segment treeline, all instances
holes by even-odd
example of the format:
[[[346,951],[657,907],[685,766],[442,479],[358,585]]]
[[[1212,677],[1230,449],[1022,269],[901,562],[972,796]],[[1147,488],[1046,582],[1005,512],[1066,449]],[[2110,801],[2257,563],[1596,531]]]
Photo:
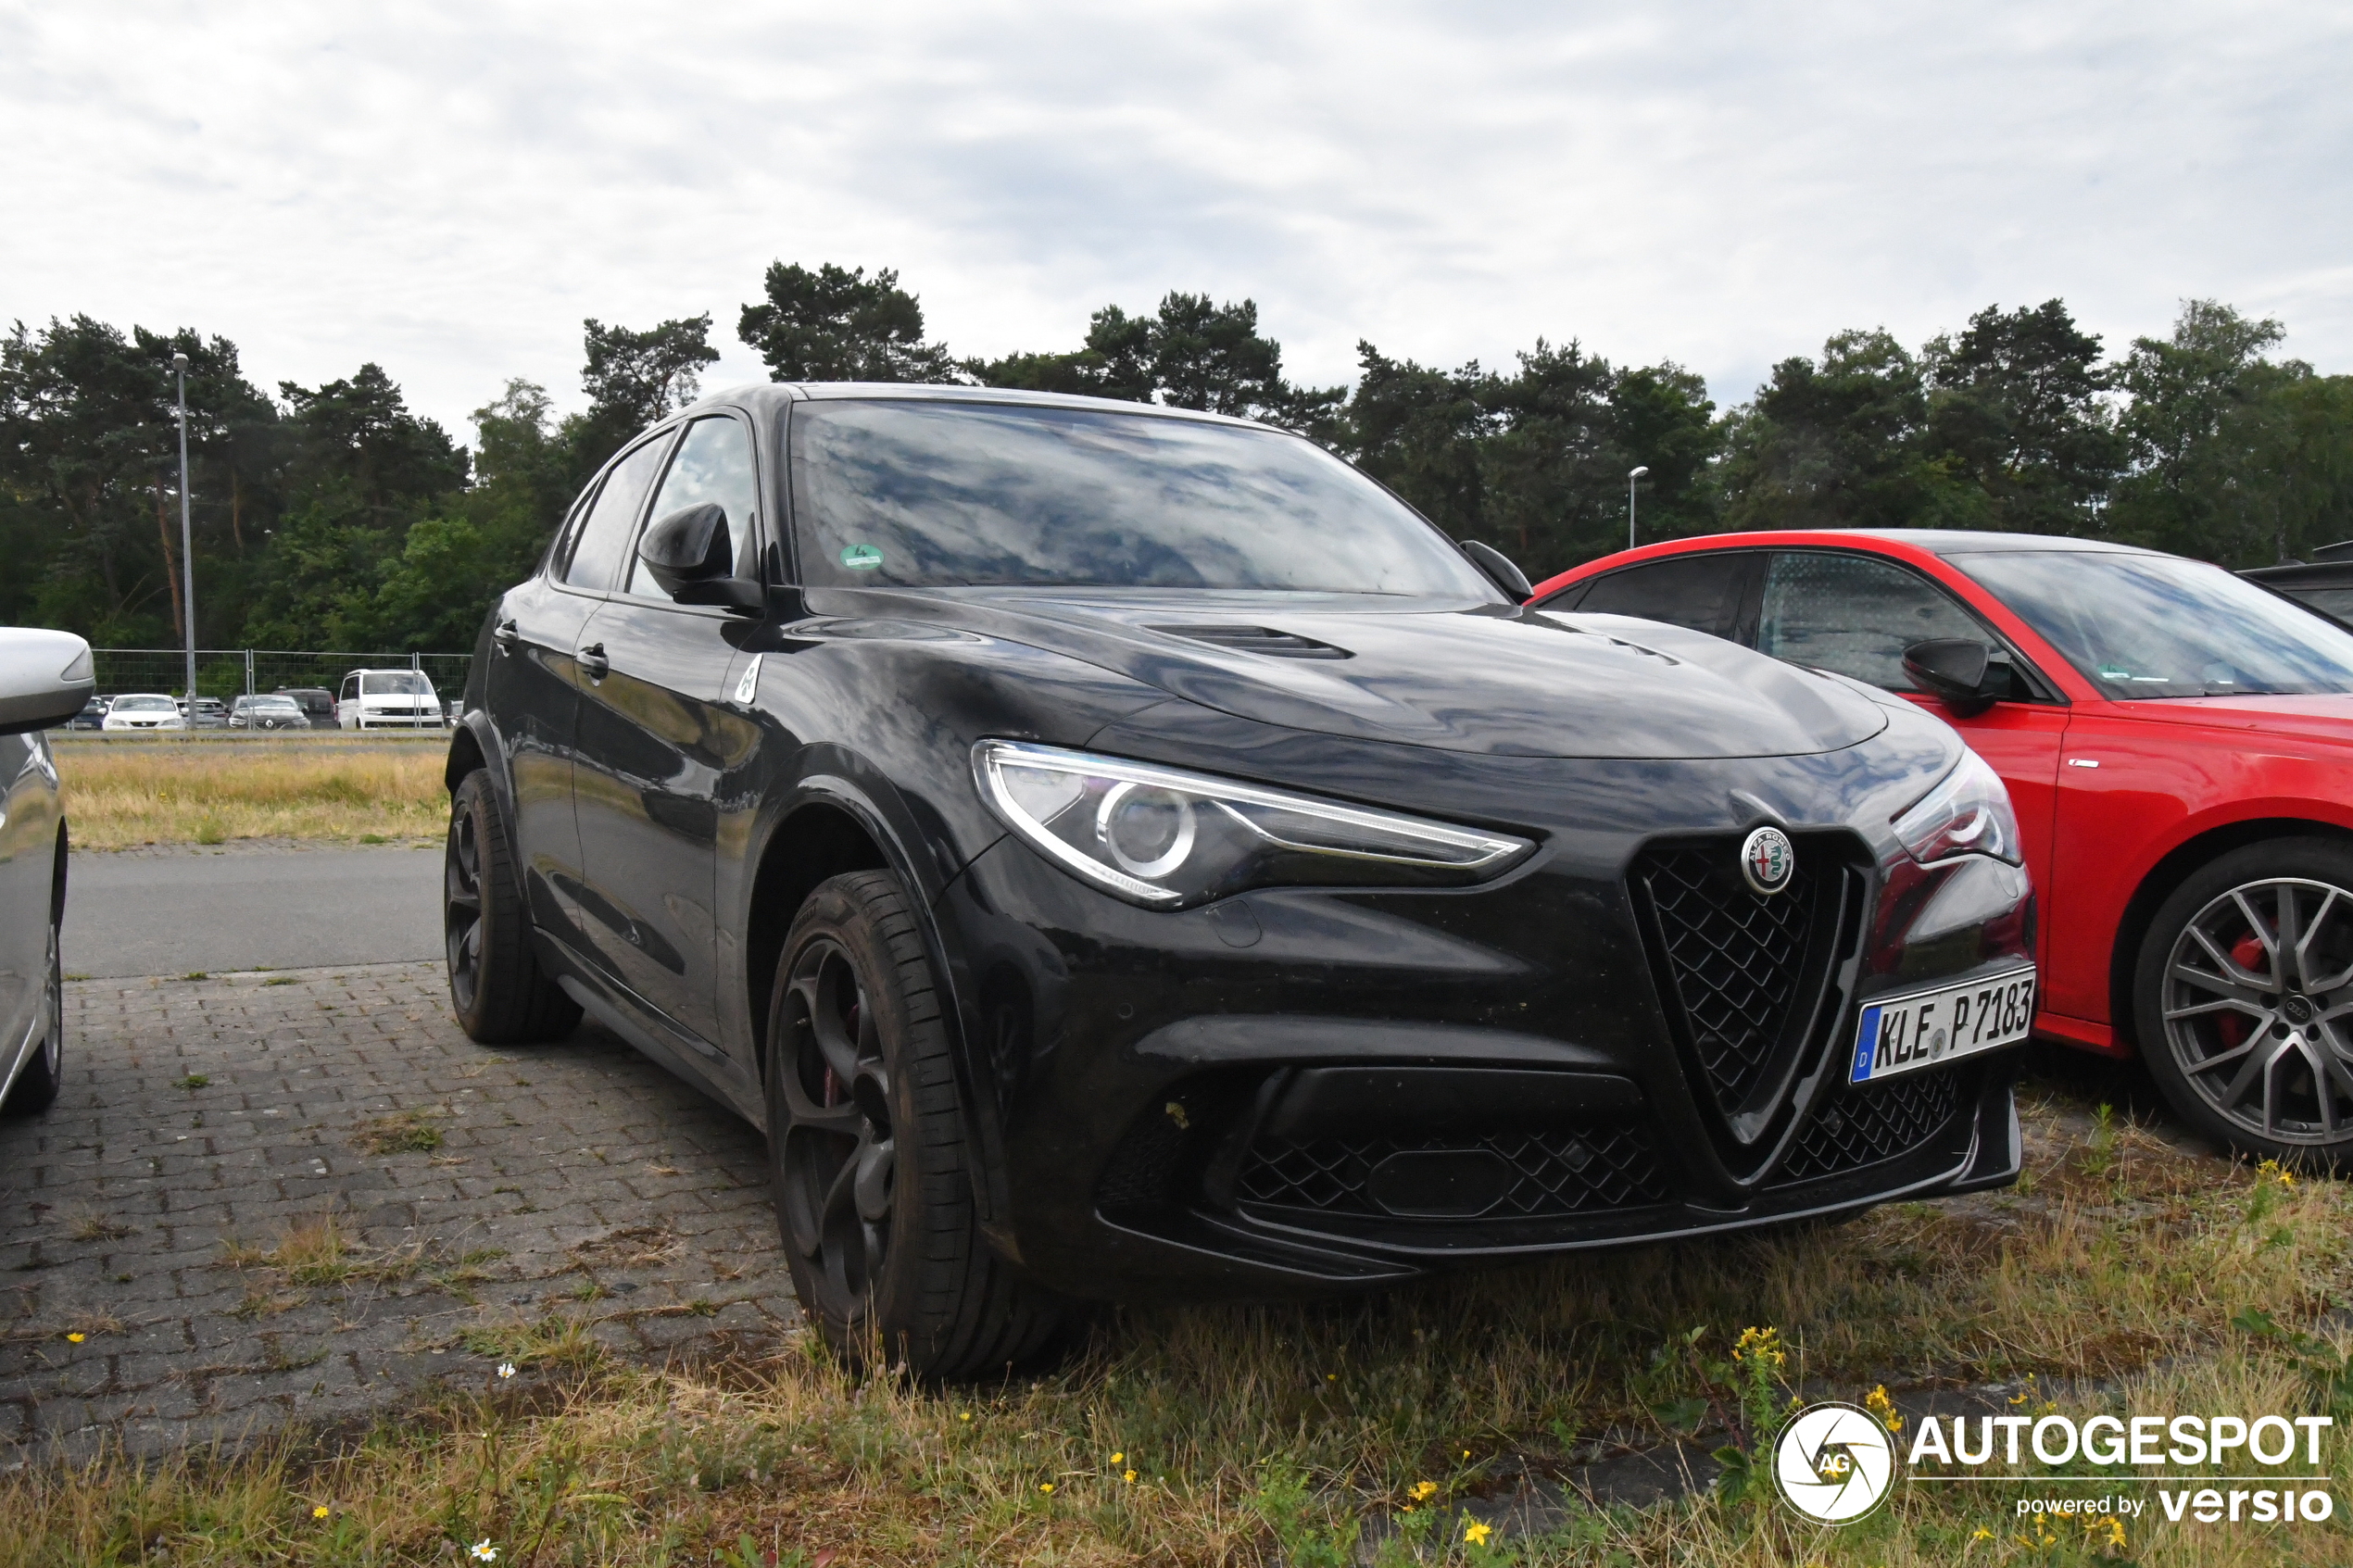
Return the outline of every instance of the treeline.
[[[777,263],[736,326],[777,380],[944,381],[1074,393],[1240,414],[1301,431],[1391,486],[1455,536],[1497,544],[1538,577],[1623,545],[1627,470],[1642,465],[1643,537],[1796,525],[1976,527],[2122,538],[2239,567],[2289,558],[2353,534],[2353,380],[2272,357],[2284,329],[2210,301],[2186,304],[2167,335],[2137,338],[2114,358],[2057,302],[1983,312],[1912,351],[1881,330],[1840,332],[1816,356],[1783,359],[1748,403],[1719,412],[1697,375],[1676,365],[1626,366],[1541,338],[1507,366],[1426,367],[1360,342],[1358,377],[1349,388],[1294,384],[1252,304],[1172,292],[1149,311],[1104,306],[1072,348],[967,358],[928,336],[920,302],[891,271]],[[439,651],[467,648],[492,597],[530,569],[577,489],[633,432],[692,400],[716,355],[709,313],[641,330],[585,322],[582,412],[558,419],[545,389],[519,379],[474,414],[471,444],[412,412],[380,366],[318,386],[254,384],[227,339],[118,328],[81,316],[0,340],[0,621],[69,627],[105,646],[170,646],[182,638],[172,355],[186,353],[199,645]]]

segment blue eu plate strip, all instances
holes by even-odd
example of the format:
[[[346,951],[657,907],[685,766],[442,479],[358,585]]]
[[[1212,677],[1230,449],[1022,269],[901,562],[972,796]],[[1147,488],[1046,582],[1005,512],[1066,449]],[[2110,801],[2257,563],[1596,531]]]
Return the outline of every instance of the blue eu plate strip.
[[[1882,1008],[1872,1004],[1864,1010],[1850,1081],[1854,1083],[1865,1082],[1869,1078],[1879,1035]]]

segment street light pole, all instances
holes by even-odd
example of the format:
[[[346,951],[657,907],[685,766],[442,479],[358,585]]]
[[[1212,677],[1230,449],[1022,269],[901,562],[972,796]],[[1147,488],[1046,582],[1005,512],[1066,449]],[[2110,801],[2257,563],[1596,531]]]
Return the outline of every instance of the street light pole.
[[[179,483],[183,578],[182,602],[185,642],[185,693],[188,703],[188,723],[193,729],[196,720],[195,607],[194,597],[193,564],[187,445],[187,413],[185,400],[185,373],[190,360],[183,352],[174,352],[173,363],[178,387],[177,408],[180,479]]]
[[[1629,490],[1629,549],[1634,548],[1637,543],[1636,525],[1636,485],[1639,479],[1647,475],[1650,471],[1646,466],[1637,466],[1629,470],[1628,475]]]

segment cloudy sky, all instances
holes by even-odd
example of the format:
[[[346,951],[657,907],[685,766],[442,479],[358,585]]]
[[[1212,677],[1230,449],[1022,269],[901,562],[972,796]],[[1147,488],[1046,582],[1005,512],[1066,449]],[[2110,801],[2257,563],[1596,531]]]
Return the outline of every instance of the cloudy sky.
[[[1095,306],[1149,307],[1171,287],[1256,300],[1295,380],[1349,381],[1358,338],[1425,362],[1501,361],[1541,334],[1634,363],[1671,358],[1704,373],[1721,400],[1743,399],[1773,361],[1846,326],[1883,324],[1912,345],[1983,307],[2063,296],[2111,345],[2166,326],[2183,296],[2215,296],[2288,324],[2288,351],[2338,372],[2353,361],[2353,5],[2312,3],[1844,4],[1159,3],[569,5],[0,2],[0,322],[72,314],[231,336],[255,380],[320,382],[376,359],[463,439],[466,414],[520,374],[576,407],[582,317],[636,325],[711,310],[726,358],[708,385],[763,373],[733,328],[770,259],[894,266],[924,302],[930,332],[964,355],[1074,346]]]

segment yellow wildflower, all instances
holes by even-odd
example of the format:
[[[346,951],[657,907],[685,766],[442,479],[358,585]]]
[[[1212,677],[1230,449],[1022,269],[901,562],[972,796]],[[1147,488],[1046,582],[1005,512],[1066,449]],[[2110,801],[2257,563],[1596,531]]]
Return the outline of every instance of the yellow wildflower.
[[[331,1509],[324,1504],[314,1507],[312,1515],[316,1519],[323,1519],[330,1516]]]
[[[1124,1474],[1124,1481],[1128,1484],[1133,1484],[1138,1478],[1138,1472],[1132,1468],[1126,1471]]]
[[[1491,1526],[1482,1522],[1473,1521],[1465,1525],[1464,1539],[1470,1544],[1476,1546],[1484,1546],[1491,1534]]]
[[[1040,1494],[1051,1494],[1055,1490],[1053,1483],[1042,1483],[1039,1486]]]
[[[1994,1534],[1990,1528],[1981,1525],[1972,1534],[1970,1537],[1971,1541],[1987,1540],[1994,1538]]]
[[[1111,1456],[1110,1462],[1114,1465],[1120,1465],[1124,1461],[1124,1452],[1116,1451]]]
[[[1787,1357],[1777,1329],[1770,1327],[1760,1328],[1752,1326],[1743,1330],[1734,1348],[1734,1361],[1745,1363],[1755,1362],[1777,1369],[1786,1363]]]
[[[1439,1488],[1435,1483],[1424,1479],[1410,1488],[1410,1494],[1418,1501],[1424,1501],[1435,1495]]]
[[[1891,1433],[1901,1432],[1906,1420],[1896,1410],[1884,1386],[1881,1385],[1874,1388],[1865,1400],[1866,1407]]]
[[[68,1332],[66,1337],[69,1343],[78,1344],[84,1342],[86,1337],[82,1332]]]
[[[969,1423],[973,1418],[969,1411],[960,1412],[959,1420]]]

